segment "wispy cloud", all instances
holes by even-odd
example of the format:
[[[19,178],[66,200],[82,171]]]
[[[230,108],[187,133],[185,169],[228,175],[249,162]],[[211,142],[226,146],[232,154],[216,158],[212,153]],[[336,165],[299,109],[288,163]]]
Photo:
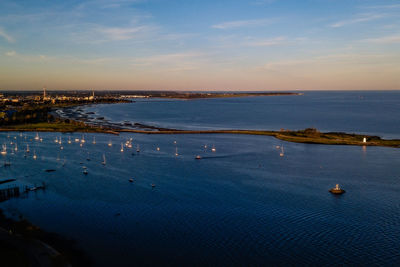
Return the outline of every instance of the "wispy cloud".
[[[347,25],[370,21],[378,19],[385,17],[385,14],[360,14],[362,15],[357,15],[357,16],[351,19],[339,21],[335,23],[330,25],[331,27],[335,28],[342,27]]]
[[[4,54],[7,56],[12,57],[16,55],[17,55],[16,51],[9,51]]]
[[[379,5],[369,6],[365,6],[362,8],[371,9],[393,9],[400,8],[400,4],[393,4],[391,5]]]
[[[0,27],[0,37],[2,37],[6,40],[11,43],[15,42],[15,39],[11,36],[5,32],[5,30]]]
[[[127,40],[137,38],[139,34],[148,32],[154,29],[154,27],[143,25],[145,26],[126,27],[128,28],[116,27],[106,27],[98,28],[97,31],[103,34],[107,39],[119,41],[120,40]]]
[[[383,44],[389,44],[400,43],[400,35],[392,35],[390,36],[385,36],[377,38],[375,38],[365,39],[364,41],[372,43]]]
[[[254,41],[248,42],[244,45],[250,46],[259,47],[273,46],[286,44],[288,43],[288,39],[287,38],[283,36],[279,36],[279,37],[272,38],[261,40]]]
[[[256,19],[252,20],[241,20],[225,22],[218,24],[213,25],[210,27],[217,29],[222,29],[222,30],[235,28],[246,27],[263,26],[268,25],[274,22],[274,20],[270,19]]]

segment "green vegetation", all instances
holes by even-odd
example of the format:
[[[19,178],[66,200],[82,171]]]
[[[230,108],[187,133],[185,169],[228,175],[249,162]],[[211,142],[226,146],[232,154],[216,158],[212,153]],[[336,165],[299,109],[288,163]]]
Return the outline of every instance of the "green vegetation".
[[[51,132],[83,132],[104,133],[108,133],[117,134],[119,133],[111,129],[96,127],[87,125],[81,122],[72,121],[69,123],[63,122],[44,122],[28,124],[10,125],[6,127],[1,128],[0,131],[28,131]]]

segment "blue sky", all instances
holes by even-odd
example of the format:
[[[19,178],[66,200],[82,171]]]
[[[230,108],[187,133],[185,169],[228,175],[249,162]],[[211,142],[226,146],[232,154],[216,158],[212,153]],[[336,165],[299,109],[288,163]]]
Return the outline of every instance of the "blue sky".
[[[250,0],[246,1],[228,0],[113,0],[65,1],[55,0],[17,1],[1,0],[0,5],[0,90],[39,89],[45,85],[50,89],[134,89],[175,90],[369,90],[400,89],[400,1],[356,0]]]

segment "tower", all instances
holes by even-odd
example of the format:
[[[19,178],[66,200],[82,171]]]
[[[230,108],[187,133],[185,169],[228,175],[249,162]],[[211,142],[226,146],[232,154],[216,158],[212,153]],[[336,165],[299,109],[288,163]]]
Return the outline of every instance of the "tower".
[[[46,87],[43,87],[43,100],[46,99]]]

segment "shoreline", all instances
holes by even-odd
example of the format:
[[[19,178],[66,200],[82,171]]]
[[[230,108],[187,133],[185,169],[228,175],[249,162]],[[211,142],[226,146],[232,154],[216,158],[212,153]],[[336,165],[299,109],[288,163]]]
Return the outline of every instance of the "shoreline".
[[[282,130],[278,131],[264,130],[242,130],[236,129],[214,130],[185,130],[162,128],[141,124],[136,124],[136,129],[102,127],[86,124],[81,122],[77,125],[70,123],[40,123],[39,125],[31,124],[27,128],[24,124],[13,128],[0,128],[0,132],[50,132],[71,133],[75,132],[90,133],[100,133],[118,135],[122,133],[151,134],[167,134],[171,135],[180,134],[235,134],[254,135],[271,136],[283,141],[308,144],[339,145],[370,146],[378,146],[385,147],[400,148],[400,139],[382,139],[378,136],[363,135],[354,133],[334,132],[320,132],[316,129],[312,128],[308,128],[303,130]],[[366,139],[364,143],[364,138]]]

